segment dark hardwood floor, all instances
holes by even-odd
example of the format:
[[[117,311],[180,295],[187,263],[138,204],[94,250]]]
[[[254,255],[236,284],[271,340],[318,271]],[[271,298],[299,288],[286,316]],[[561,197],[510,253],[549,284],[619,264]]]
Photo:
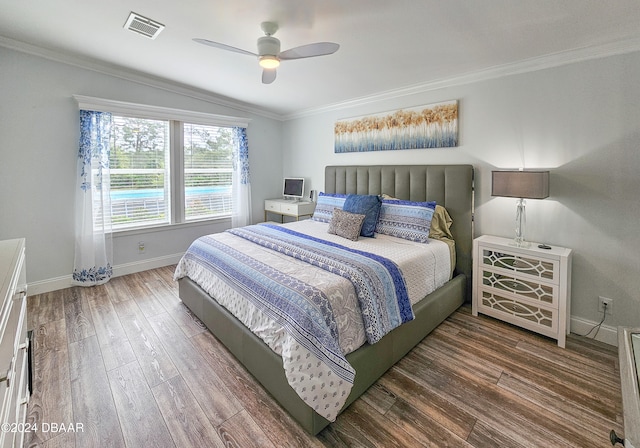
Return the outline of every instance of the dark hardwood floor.
[[[293,447],[321,446],[406,447],[411,446],[462,447],[607,447],[609,430],[623,434],[620,384],[616,348],[581,337],[569,336],[566,349],[558,348],[554,341],[486,317],[473,317],[467,305],[451,316],[315,438],[306,434],[275,402],[180,302],[170,266],[114,279],[105,285],[91,288],[71,288],[28,298],[28,327],[34,330],[34,391],[29,404],[28,421],[34,430],[26,434],[27,446],[58,447]]]

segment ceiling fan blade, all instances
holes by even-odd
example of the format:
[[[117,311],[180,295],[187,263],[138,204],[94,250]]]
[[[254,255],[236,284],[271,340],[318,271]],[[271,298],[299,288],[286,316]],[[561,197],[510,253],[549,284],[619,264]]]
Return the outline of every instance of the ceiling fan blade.
[[[259,56],[255,53],[251,52],[221,43],[199,38],[194,38],[193,41],[202,44],[210,46],[221,49],[239,53],[254,56]]]
[[[263,69],[262,76],[262,83],[265,84],[269,84],[273,82],[276,78],[277,73],[275,68],[273,69]]]
[[[340,48],[339,44],[328,42],[317,42],[292,48],[282,52],[277,56],[282,60],[286,60],[306,58],[327,55],[335,53]]]

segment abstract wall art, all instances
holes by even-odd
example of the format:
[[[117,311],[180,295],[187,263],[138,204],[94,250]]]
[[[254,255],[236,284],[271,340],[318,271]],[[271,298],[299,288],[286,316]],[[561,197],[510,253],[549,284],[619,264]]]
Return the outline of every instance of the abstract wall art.
[[[434,148],[455,147],[458,143],[458,101],[454,100],[435,104],[411,108],[337,121],[334,128],[335,138],[335,153]]]

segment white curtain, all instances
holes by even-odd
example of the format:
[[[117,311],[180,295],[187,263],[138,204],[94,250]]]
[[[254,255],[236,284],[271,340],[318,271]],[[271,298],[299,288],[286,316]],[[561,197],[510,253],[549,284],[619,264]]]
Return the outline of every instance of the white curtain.
[[[234,142],[235,147],[233,157],[233,161],[232,194],[233,198],[232,215],[232,227],[239,227],[252,224],[251,207],[251,191],[249,173],[249,165],[248,144],[246,132],[246,128],[238,127],[233,128]]]
[[[80,110],[80,140],[78,156],[76,190],[76,233],[73,283],[82,286],[92,286],[107,282],[112,276],[112,246],[110,186],[109,171],[109,142],[111,133],[112,117],[110,113],[93,111]]]

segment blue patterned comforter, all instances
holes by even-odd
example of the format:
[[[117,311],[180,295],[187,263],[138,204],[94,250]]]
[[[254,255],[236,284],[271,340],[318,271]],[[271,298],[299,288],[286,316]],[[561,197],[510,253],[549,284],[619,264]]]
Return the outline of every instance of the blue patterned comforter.
[[[212,235],[200,238],[193,243],[179,264],[176,273],[177,278],[191,269],[210,271],[234,293],[241,295],[263,313],[283,327],[286,333],[282,354],[285,373],[291,386],[307,404],[328,420],[333,421],[344,404],[353,384],[355,373],[340,349],[336,322],[330,303],[323,291],[283,273],[235,249],[232,245]],[[367,341],[373,344],[394,328],[414,318],[402,273],[393,262],[383,257],[357,250],[278,226],[268,225],[256,225],[226,231],[236,236],[319,267],[348,279],[353,283],[361,309]]]
[[[364,320],[367,341],[372,344],[378,341],[390,331],[403,323],[412,320],[414,316],[401,272],[395,263],[383,257],[326,241],[279,226],[264,224],[229,230],[233,234],[292,257],[299,259],[346,278],[353,283],[357,293]]]

